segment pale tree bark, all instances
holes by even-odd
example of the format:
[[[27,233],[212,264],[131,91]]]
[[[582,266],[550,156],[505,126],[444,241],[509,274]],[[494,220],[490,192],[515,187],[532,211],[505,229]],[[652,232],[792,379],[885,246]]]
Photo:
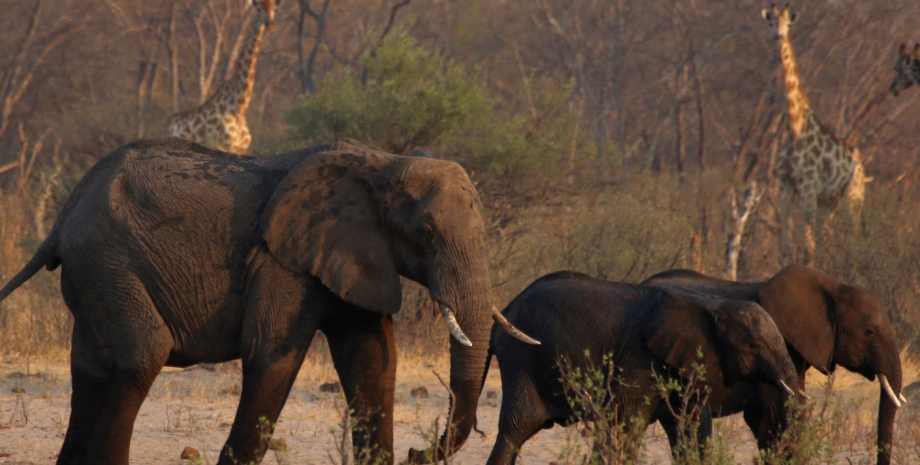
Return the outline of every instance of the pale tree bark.
[[[198,42],[199,68],[198,72],[199,90],[199,104],[204,103],[210,94],[222,52],[222,46],[227,34],[232,13],[231,2],[224,2],[225,7],[222,13],[217,12],[213,0],[209,0],[200,9],[197,14],[193,14],[188,2],[185,3],[185,8],[195,28]],[[210,25],[214,32],[213,44],[209,47],[207,29],[207,25]]]
[[[170,20],[168,32],[167,49],[170,66],[171,90],[171,106],[174,113],[179,111],[180,82],[179,77],[179,70],[177,28],[178,2],[174,2],[171,6]]]
[[[726,266],[725,271],[726,279],[733,280],[737,280],[737,273],[738,263],[741,251],[741,242],[746,223],[750,215],[754,210],[761,199],[763,195],[764,191],[758,190],[756,182],[752,182],[745,191],[744,198],[740,207],[737,204],[735,191],[733,187],[730,192],[730,207],[732,224],[728,237],[726,249]]]

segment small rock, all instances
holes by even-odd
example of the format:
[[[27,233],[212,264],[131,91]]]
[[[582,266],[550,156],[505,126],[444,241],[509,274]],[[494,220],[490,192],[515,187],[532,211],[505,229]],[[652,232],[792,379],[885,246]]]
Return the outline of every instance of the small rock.
[[[23,388],[19,387],[15,387],[11,389],[11,392],[14,394],[25,394],[26,392],[27,391]]]
[[[410,396],[417,399],[424,399],[429,398],[429,393],[425,387],[415,387],[410,392]]]
[[[340,382],[335,381],[337,382],[325,383],[320,386],[320,392],[329,393],[337,393],[342,392],[342,388]]]
[[[285,438],[276,438],[270,440],[269,447],[271,450],[281,452],[288,452],[288,447]]]
[[[199,452],[195,449],[190,447],[185,447],[182,452],[180,458],[181,460],[185,460],[196,461],[201,460],[201,456]]]
[[[486,398],[489,399],[497,399],[498,395],[496,391],[492,390],[491,390],[486,393]]]

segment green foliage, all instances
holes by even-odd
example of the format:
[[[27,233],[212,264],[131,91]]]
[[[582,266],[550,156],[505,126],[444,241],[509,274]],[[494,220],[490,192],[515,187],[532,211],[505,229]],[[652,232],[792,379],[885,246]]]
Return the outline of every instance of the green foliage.
[[[624,406],[615,395],[617,385],[623,383],[619,377],[611,354],[603,354],[600,366],[595,366],[590,359],[590,353],[585,350],[585,368],[577,366],[570,360],[560,359],[559,364],[566,397],[574,413],[576,421],[585,424],[587,430],[594,439],[594,446],[589,456],[588,463],[595,464],[619,464],[636,463],[637,453],[641,445],[646,427],[644,419],[629,415],[628,411],[623,411]],[[561,462],[569,463],[580,454],[580,450],[566,447],[559,458]]]
[[[466,131],[458,133],[449,143],[459,152],[494,175],[510,175],[520,181],[536,176],[540,183],[552,178],[561,179],[560,172],[571,169],[582,160],[584,154],[594,154],[594,147],[587,132],[581,126],[580,106],[574,98],[571,83],[548,77],[535,78],[524,78],[524,83],[514,95],[501,105],[496,104],[495,111]]]
[[[584,354],[585,364],[582,368],[563,358],[559,362],[566,397],[574,413],[576,421],[586,424],[586,429],[594,440],[594,446],[585,463],[606,465],[639,463],[641,459],[639,452],[646,429],[645,418],[627,415],[633,414],[617,396],[618,390],[628,386],[621,375],[623,370],[614,366],[612,354],[604,354],[598,367],[591,361],[590,352],[586,350]],[[682,373],[680,379],[652,372],[655,393],[645,399],[645,408],[651,408],[651,404],[662,399],[671,399],[668,407],[678,423],[679,438],[674,463],[681,465],[728,465],[733,463],[729,448],[717,434],[705,444],[700,444],[697,436],[701,423],[701,417],[707,404],[709,391],[705,384],[706,367],[695,363],[688,373]],[[578,463],[582,453],[576,444],[568,443],[559,458],[561,463]],[[702,353],[698,347],[697,355],[702,360]]]
[[[401,35],[386,39],[377,51],[361,59],[362,72],[347,68],[328,73],[318,83],[315,93],[303,96],[285,113],[291,139],[299,145],[317,145],[340,137],[352,137],[393,153],[405,154],[417,147],[428,147],[436,151],[439,158],[449,158],[498,175],[512,175],[518,179],[532,178],[537,174],[541,181],[555,177],[559,168],[571,168],[579,161],[579,154],[595,152],[587,133],[581,126],[581,108],[574,96],[571,84],[551,77],[524,78],[522,87],[507,100],[492,96],[480,80],[478,70],[458,64],[418,45],[411,36]]]
[[[390,152],[405,154],[413,148],[435,144],[443,137],[457,132],[489,113],[493,104],[477,78],[478,73],[417,45],[412,36],[400,35],[385,40],[378,49],[361,60],[364,76],[348,68],[326,74],[319,82],[315,94],[305,96],[288,111],[286,119],[291,128],[293,137],[313,144],[341,137],[352,137],[381,147]]]

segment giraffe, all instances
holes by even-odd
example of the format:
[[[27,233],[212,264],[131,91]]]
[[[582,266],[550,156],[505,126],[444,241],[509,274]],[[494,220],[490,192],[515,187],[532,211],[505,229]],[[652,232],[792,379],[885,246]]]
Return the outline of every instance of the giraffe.
[[[805,255],[804,263],[813,266],[815,250],[815,224],[819,206],[830,211],[832,216],[842,196],[847,197],[850,212],[855,224],[860,216],[865,193],[865,184],[873,179],[866,176],[859,150],[844,143],[819,121],[802,89],[802,85],[789,35],[789,30],[797,15],[787,5],[782,11],[771,4],[771,8],[762,10],[762,16],[776,33],[776,38],[781,54],[787,100],[790,143],[778,153],[774,169],[774,176],[779,182],[780,201],[784,231],[782,239],[783,251],[788,258],[791,254],[791,242],[795,229],[791,213],[793,203],[799,203],[804,211]]]
[[[238,57],[233,73],[230,78],[223,82],[206,102],[198,107],[175,114],[168,121],[168,135],[193,141],[222,150],[238,154],[245,154],[251,142],[251,137],[246,121],[246,113],[251,100],[255,74],[258,51],[266,27],[270,27],[274,17],[276,4],[275,0],[252,0],[252,6],[257,10],[257,19],[251,30]]]
[[[902,43],[900,47],[898,60],[894,67],[896,74],[895,78],[891,85],[890,90],[894,96],[898,96],[905,89],[915,84],[920,85],[920,43],[915,43],[913,50],[910,54],[907,50],[907,45]]]

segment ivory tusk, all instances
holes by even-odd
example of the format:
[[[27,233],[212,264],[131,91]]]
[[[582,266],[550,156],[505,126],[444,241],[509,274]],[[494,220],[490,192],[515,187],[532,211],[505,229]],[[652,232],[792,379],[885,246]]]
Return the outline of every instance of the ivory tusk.
[[[468,347],[472,347],[472,343],[465,335],[457,322],[455,317],[451,309],[445,305],[441,305],[438,301],[434,301],[434,305],[438,307],[451,335],[461,344]]]
[[[793,390],[783,381],[777,378],[776,383],[787,395],[791,396],[795,396],[795,394]]]
[[[902,405],[897,396],[892,389],[888,381],[886,376],[883,374],[878,374],[879,381],[882,387],[889,398],[894,404],[899,409]]]
[[[907,404],[908,403],[907,399],[903,396],[903,393],[900,393],[898,396],[901,401],[903,404]]]
[[[525,334],[514,326],[493,306],[492,311],[492,316],[493,320],[512,336],[517,339],[528,344],[535,345],[541,345],[541,343]]]
[[[800,390],[799,393],[799,395],[803,397],[803,398],[807,400],[811,400],[811,397],[808,395],[802,390]]]

